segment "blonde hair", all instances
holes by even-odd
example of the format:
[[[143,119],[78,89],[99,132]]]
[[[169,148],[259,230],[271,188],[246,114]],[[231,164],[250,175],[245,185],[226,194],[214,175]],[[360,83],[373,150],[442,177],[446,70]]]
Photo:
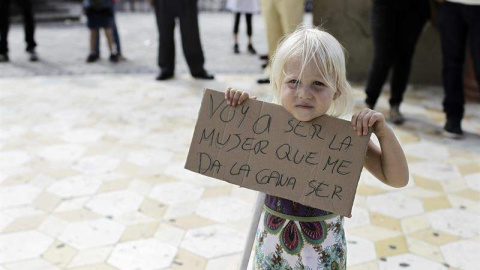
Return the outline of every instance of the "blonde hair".
[[[301,25],[297,30],[283,40],[278,46],[275,54],[272,60],[271,85],[275,103],[281,104],[280,90],[285,74],[284,69],[287,61],[294,57],[298,57],[302,60],[300,75],[301,78],[306,66],[312,61],[318,69],[326,85],[337,91],[339,95],[332,103],[326,114],[332,116],[339,117],[351,111],[353,103],[353,93],[351,87],[346,78],[346,69],[344,49],[340,43],[330,34],[318,28]]]

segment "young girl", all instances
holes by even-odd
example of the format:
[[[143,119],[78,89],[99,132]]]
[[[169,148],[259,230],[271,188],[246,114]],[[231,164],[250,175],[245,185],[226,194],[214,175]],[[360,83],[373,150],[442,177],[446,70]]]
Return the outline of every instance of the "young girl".
[[[103,28],[106,36],[110,55],[109,61],[114,62],[118,62],[118,57],[116,47],[113,42],[113,34],[112,30],[114,17],[113,16],[113,4],[117,0],[84,0],[84,4],[87,18],[87,25],[90,30],[90,52],[86,60],[88,63],[97,61],[99,59],[99,55],[96,51],[96,45],[98,41],[99,37],[99,32],[100,28]]]
[[[253,269],[346,269],[346,244],[343,226],[343,217],[327,211],[306,206],[293,201],[266,194],[259,193],[255,212],[240,269],[246,270],[253,240],[255,237]],[[352,91],[347,81],[343,48],[335,38],[324,31],[313,28],[303,28],[296,31],[282,42],[278,47],[272,63],[271,88],[276,98],[276,102],[280,104],[297,119],[301,121],[308,121],[323,115],[340,116],[346,113],[352,102]],[[407,184],[409,176],[407,164],[403,151],[392,130],[381,113],[366,108],[354,114],[351,120],[352,128],[357,131],[358,136],[366,136],[370,127],[379,140],[380,148],[370,140],[366,156],[365,168],[381,181],[393,187],[402,187]],[[228,105],[235,106],[241,104],[250,97],[248,93],[227,87],[225,95]]]

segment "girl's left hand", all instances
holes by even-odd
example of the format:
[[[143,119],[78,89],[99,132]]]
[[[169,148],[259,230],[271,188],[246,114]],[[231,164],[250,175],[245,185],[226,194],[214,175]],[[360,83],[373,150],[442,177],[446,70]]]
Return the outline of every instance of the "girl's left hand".
[[[377,137],[381,137],[385,133],[385,129],[388,128],[385,117],[382,113],[366,108],[358,112],[353,115],[351,121],[353,129],[356,130],[359,136],[366,135],[368,134],[368,129],[373,126],[373,131]]]

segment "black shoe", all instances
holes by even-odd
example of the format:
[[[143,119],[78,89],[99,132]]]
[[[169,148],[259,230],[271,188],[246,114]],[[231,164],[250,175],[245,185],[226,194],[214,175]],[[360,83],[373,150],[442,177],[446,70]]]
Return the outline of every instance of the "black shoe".
[[[235,54],[239,54],[240,53],[238,44],[236,43],[235,42],[234,48],[234,52]]]
[[[268,55],[260,55],[259,58],[261,60],[268,60]]]
[[[3,54],[0,54],[0,62],[9,62],[9,59],[8,54],[4,53],[6,54],[1,53]]]
[[[115,63],[119,62],[118,61],[118,55],[116,54],[111,54],[109,58],[110,62]]]
[[[91,63],[96,61],[100,58],[99,57],[98,55],[94,53],[90,53],[87,58],[86,61],[87,63]]]
[[[265,69],[268,64],[266,63],[265,63],[261,65],[262,69]]]
[[[29,51],[28,52],[29,56],[29,60],[32,62],[37,62],[39,59],[37,53],[33,50]]]
[[[263,79],[258,79],[257,82],[259,84],[268,84],[270,83],[270,79],[268,78],[261,78]]]
[[[404,123],[405,122],[405,118],[404,117],[399,110],[399,105],[392,105],[390,109],[390,121],[394,123],[395,124],[400,125]]]
[[[214,75],[208,73],[207,71],[203,70],[202,72],[193,74],[192,75],[195,79],[199,79],[212,80],[214,79]]]
[[[256,53],[256,51],[251,44],[249,44],[247,49],[250,54],[255,55]]]
[[[459,139],[463,137],[463,131],[461,127],[461,119],[457,119],[447,118],[447,121],[444,128],[443,135],[448,138],[457,139]]]
[[[156,76],[156,80],[163,81],[163,80],[167,80],[173,78],[174,74],[175,73],[171,72],[161,71],[157,77]]]

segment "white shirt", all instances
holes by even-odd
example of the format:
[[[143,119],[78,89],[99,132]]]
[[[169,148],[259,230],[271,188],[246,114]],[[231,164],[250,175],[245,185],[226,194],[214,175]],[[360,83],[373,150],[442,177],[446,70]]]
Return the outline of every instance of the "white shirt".
[[[228,0],[226,8],[234,12],[247,13],[258,13],[260,10],[258,0]],[[474,0],[476,1],[480,1],[480,0]]]

